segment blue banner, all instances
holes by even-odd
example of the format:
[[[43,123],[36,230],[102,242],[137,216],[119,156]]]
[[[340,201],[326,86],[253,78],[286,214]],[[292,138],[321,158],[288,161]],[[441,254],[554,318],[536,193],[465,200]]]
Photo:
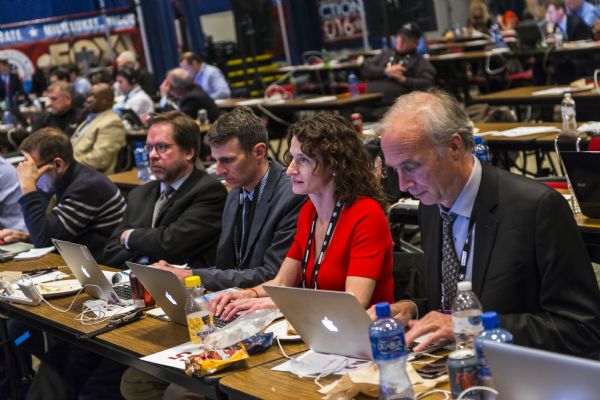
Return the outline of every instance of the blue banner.
[[[39,23],[10,29],[0,29],[0,47],[29,43],[28,42],[79,36],[83,35],[101,33],[107,30],[112,31],[122,29],[130,29],[136,27],[136,19],[135,14],[131,13],[104,16],[102,15],[97,16],[80,18],[67,18],[52,22]]]

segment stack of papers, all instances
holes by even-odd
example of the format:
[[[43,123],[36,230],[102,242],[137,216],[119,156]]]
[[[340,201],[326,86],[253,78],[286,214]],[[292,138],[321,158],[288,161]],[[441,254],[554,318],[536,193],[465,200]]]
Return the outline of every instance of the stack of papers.
[[[519,127],[499,132],[495,131],[483,133],[482,135],[502,136],[509,137],[518,137],[544,133],[560,132],[560,129],[552,126],[535,126],[533,127]]]
[[[39,248],[35,248],[31,249],[28,251],[17,254],[14,258],[16,260],[30,260],[40,258],[54,251],[54,246],[49,246],[51,247]]]
[[[333,101],[337,99],[338,98],[334,95],[330,95],[332,96],[321,96],[305,100],[306,103],[319,103]]]

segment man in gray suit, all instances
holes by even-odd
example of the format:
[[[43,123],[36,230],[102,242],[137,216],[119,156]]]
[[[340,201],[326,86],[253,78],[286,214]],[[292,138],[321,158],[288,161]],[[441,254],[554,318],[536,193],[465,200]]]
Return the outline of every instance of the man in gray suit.
[[[154,266],[173,271],[182,280],[193,274],[200,276],[205,287],[209,290],[219,290],[231,287],[252,287],[272,278],[276,275],[294,237],[298,213],[305,199],[293,193],[284,167],[275,161],[267,159],[267,132],[261,120],[248,108],[240,107],[219,117],[208,132],[207,136],[213,158],[217,160],[217,172],[232,189],[227,198],[222,220],[222,230],[217,250],[216,267],[194,265],[191,269],[183,270],[169,267],[164,262]]]
[[[227,198],[222,220],[222,230],[217,251],[216,266],[205,268],[179,269],[171,267],[163,261],[152,266],[171,271],[182,280],[193,274],[200,276],[206,289],[214,291],[232,287],[252,287],[275,277],[287,253],[295,235],[297,217],[305,198],[294,194],[291,189],[290,179],[285,173],[285,168],[275,161],[267,159],[267,132],[262,122],[249,108],[239,107],[219,117],[208,132],[208,140],[213,158],[217,160],[217,172],[232,189]],[[121,384],[121,393],[127,400],[148,399],[162,399],[164,391],[168,388],[165,398],[180,398],[191,399],[202,398],[177,385],[170,385],[130,367],[123,376]]]

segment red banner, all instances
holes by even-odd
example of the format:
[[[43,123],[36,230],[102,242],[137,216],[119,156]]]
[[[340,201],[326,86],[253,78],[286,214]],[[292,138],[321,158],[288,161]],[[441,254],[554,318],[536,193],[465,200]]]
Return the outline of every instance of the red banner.
[[[55,38],[36,41],[26,41],[8,46],[0,47],[0,58],[9,60],[12,66],[16,68],[24,83],[30,80],[36,68],[37,62],[40,57],[45,57],[44,61],[49,62],[51,66],[59,66],[74,65],[83,58],[88,60],[90,67],[102,67],[111,65],[111,49],[115,57],[126,49],[138,54],[138,58],[144,65],[143,46],[139,28],[134,24],[124,28],[111,29],[109,38],[104,32],[97,32],[79,35],[68,34]]]

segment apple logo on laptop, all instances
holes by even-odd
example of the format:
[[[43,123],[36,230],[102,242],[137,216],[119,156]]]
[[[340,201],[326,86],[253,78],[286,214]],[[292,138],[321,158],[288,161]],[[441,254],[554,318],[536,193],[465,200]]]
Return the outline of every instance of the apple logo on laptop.
[[[326,316],[321,321],[323,325],[326,328],[330,331],[333,332],[338,332],[339,330],[331,320]]]
[[[86,276],[86,278],[90,279],[91,277],[90,275],[84,266],[82,264],[81,269],[82,273]]]
[[[175,300],[170,294],[168,291],[165,291],[165,296],[173,305],[177,306],[177,302]]]

